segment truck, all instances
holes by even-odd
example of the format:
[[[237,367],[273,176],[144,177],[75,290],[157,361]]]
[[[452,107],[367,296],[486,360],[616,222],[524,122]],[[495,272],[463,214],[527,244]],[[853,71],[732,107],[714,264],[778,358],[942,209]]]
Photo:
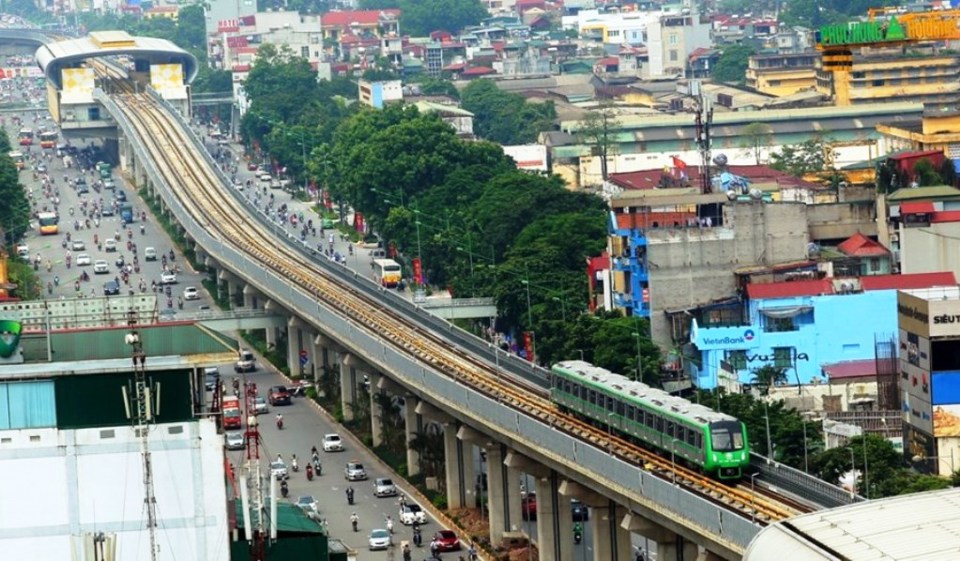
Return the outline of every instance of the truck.
[[[131,203],[123,203],[120,207],[120,215],[121,221],[123,225],[127,225],[133,223],[134,219],[133,209]]]
[[[223,398],[222,406],[223,424],[224,430],[233,430],[240,429],[242,424],[242,413],[238,397],[234,396],[228,396]]]

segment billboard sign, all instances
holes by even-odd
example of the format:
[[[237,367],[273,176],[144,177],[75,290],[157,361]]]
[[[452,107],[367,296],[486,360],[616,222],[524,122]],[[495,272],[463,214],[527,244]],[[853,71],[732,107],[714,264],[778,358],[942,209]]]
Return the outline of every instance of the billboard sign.
[[[950,336],[960,336],[960,299],[954,298],[928,300],[903,292],[898,292],[898,317],[899,327],[909,333],[928,338]]]
[[[960,404],[960,371],[949,371],[945,372],[936,372],[932,373],[932,398],[931,402],[933,406]]]
[[[920,336],[914,333],[910,333],[903,329],[899,329],[899,355],[901,359],[906,361],[912,365],[928,371],[931,369],[930,360],[930,344],[929,339]]]
[[[757,330],[749,326],[723,327],[710,327],[700,328],[696,320],[691,320],[690,340],[700,351],[711,350],[744,350],[759,347],[759,339],[757,335]]]

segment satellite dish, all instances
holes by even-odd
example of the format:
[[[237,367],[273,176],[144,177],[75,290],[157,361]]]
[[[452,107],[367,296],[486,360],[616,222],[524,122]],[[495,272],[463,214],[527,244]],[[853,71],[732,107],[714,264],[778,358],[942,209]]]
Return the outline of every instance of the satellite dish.
[[[716,155],[713,159],[714,163],[719,166],[726,166],[728,163],[728,159],[726,155],[722,153]]]
[[[758,200],[762,199],[763,195],[763,192],[759,189],[752,189],[749,191],[749,195],[753,200]]]
[[[736,199],[737,195],[736,191],[732,190],[728,190],[726,193],[727,198],[732,201]]]

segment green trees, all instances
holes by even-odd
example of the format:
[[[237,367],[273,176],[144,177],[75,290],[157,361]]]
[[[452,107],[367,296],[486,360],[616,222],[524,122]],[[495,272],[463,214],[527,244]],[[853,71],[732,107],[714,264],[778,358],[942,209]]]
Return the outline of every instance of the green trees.
[[[761,165],[761,154],[764,147],[770,146],[773,142],[773,132],[772,128],[769,124],[760,122],[749,123],[743,130],[742,135],[741,146],[750,150],[755,160],[756,165]]]
[[[590,146],[592,155],[600,158],[601,170],[601,175],[604,182],[608,177],[608,157],[614,155],[619,145],[616,136],[620,129],[616,121],[616,112],[611,104],[602,104],[596,110],[588,112],[581,122],[578,134],[584,143]]]
[[[818,136],[795,145],[785,145],[778,151],[771,154],[771,167],[778,170],[784,171],[797,178],[810,173],[824,172],[832,164],[834,157],[834,150],[825,138]]]
[[[505,145],[523,144],[534,142],[542,131],[552,129],[557,114],[553,102],[531,103],[520,95],[500,90],[492,80],[480,79],[469,84],[461,93],[461,106],[474,114],[474,131],[481,138]]]
[[[9,138],[5,132],[0,137],[0,201],[4,201],[0,206],[0,228],[4,236],[4,245],[12,245],[23,237],[29,228],[30,212],[30,207],[23,188],[19,183],[16,166],[9,154],[11,147]]]
[[[718,82],[726,82],[740,84],[745,84],[745,74],[748,64],[748,58],[756,53],[752,47],[744,45],[731,45],[724,48],[721,56],[713,70],[712,77]]]

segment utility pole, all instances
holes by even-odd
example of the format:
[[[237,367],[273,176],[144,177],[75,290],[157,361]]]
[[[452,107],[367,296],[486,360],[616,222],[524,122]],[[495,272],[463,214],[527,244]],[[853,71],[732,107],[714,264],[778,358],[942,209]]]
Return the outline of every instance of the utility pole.
[[[146,377],[145,368],[145,361],[146,357],[140,335],[136,329],[137,319],[136,312],[129,312],[128,317],[128,324],[132,330],[126,335],[125,341],[131,347],[134,372],[134,392],[133,401],[136,417],[136,429],[139,437],[142,460],[143,479],[145,492],[144,499],[144,505],[147,518],[147,528],[149,536],[149,551],[151,561],[157,561],[156,518],[156,499],[154,491],[151,456],[148,439],[149,432],[148,425],[154,421],[155,410],[152,393]],[[124,395],[128,418],[130,418],[130,402],[127,395],[126,387],[124,387]]]
[[[244,381],[242,385],[244,392],[244,410],[247,416],[247,428],[245,432],[247,456],[247,464],[246,469],[249,481],[251,474],[255,485],[254,493],[252,499],[251,509],[257,513],[256,521],[256,528],[250,544],[250,558],[254,561],[263,561],[265,557],[265,543],[267,530],[264,524],[266,516],[266,503],[263,492],[259,448],[260,438],[258,426],[258,417],[253,413],[256,409],[255,401],[257,396],[257,384]]]

